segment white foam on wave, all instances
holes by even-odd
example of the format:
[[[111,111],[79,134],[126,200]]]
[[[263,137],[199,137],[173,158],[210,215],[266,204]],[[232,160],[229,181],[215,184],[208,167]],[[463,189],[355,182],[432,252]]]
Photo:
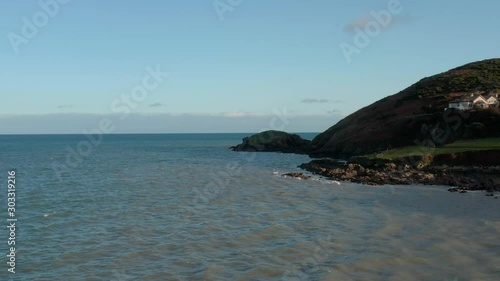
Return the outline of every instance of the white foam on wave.
[[[51,213],[45,214],[44,215],[45,219],[46,218],[56,214],[56,212]]]
[[[326,178],[316,177],[318,178],[313,177],[312,179],[311,177],[311,180],[321,182],[319,183],[326,184],[334,184],[340,186],[342,183],[340,181],[325,179]]]

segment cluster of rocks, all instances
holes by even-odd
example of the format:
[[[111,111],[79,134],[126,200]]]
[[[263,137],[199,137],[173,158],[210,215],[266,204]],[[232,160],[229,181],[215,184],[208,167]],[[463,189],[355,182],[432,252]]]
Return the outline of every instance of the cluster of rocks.
[[[292,172],[290,173],[286,173],[282,175],[283,177],[288,178],[288,177],[297,179],[301,179],[306,180],[311,178],[310,176],[306,175],[303,173],[296,172]]]
[[[380,163],[366,167],[360,164],[353,163],[345,164],[335,160],[323,160],[316,160],[300,165],[299,167],[316,174],[336,180],[353,182],[376,186],[389,184],[400,185],[420,184],[433,185],[442,185],[455,186],[455,188],[450,188],[449,191],[454,192],[465,192],[469,190],[486,190],[490,192],[500,191],[500,167],[457,167],[435,166],[425,166],[413,167],[407,164],[385,163]]]

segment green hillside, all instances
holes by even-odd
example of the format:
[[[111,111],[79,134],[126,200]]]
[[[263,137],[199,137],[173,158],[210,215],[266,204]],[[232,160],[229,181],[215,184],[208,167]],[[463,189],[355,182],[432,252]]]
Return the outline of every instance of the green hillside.
[[[467,97],[474,93],[481,93],[486,94],[494,92],[500,93],[500,59],[491,59],[472,63],[423,79],[400,92],[382,99],[351,114],[315,138],[312,142],[311,157],[345,157],[375,153],[396,148],[418,145],[442,146],[457,140],[500,137],[500,112],[499,108],[466,113],[458,111],[444,110],[453,99]]]

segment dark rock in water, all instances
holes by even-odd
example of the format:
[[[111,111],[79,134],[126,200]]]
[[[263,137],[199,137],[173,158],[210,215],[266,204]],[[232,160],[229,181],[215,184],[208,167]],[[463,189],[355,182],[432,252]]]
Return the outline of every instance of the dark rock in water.
[[[290,177],[300,179],[310,179],[311,177],[302,173],[294,172],[290,173],[288,173],[281,175],[284,177]]]
[[[287,153],[308,154],[311,142],[311,141],[303,139],[299,136],[295,134],[290,134],[280,131],[274,131],[266,131],[244,138],[242,143],[236,146],[230,147],[234,151],[263,152],[278,152]]]
[[[493,194],[486,194],[487,197],[493,197],[495,195]]]
[[[467,190],[463,188],[451,188],[447,190],[450,192],[461,193],[467,193]]]

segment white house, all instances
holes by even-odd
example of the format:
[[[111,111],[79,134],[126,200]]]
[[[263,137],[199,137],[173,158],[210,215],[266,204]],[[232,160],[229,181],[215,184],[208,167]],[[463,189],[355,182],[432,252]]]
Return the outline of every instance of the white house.
[[[473,102],[467,99],[456,99],[450,102],[448,108],[452,109],[465,110],[469,110],[473,109]]]
[[[471,110],[476,108],[480,109],[484,109],[492,107],[499,107],[500,102],[497,94],[492,93],[485,97],[481,95],[476,96],[472,93],[470,97],[460,99],[456,99],[450,102],[448,108],[450,108],[467,111],[467,110]]]
[[[472,96],[471,97],[474,107],[482,109],[488,108],[488,103],[486,99],[481,95],[480,95],[476,97]]]
[[[500,103],[500,101],[498,97],[498,94],[494,93],[492,93],[485,97],[485,98],[490,108],[491,107],[499,107]]]

